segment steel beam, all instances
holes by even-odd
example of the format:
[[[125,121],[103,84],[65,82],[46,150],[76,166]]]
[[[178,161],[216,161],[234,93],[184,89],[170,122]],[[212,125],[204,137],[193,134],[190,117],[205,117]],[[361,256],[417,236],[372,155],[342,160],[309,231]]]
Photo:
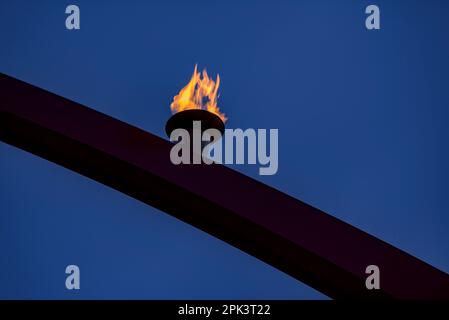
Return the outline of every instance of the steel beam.
[[[350,225],[305,203],[242,174],[220,165],[173,165],[169,158],[171,143],[152,134],[72,101],[0,73],[0,140],[63,166],[115,189],[165,212],[226,242],[252,255],[333,298],[373,299],[377,298],[422,299],[449,299],[449,275],[418,259]],[[367,290],[365,286],[365,268],[372,264],[379,266],[381,273],[381,290]]]

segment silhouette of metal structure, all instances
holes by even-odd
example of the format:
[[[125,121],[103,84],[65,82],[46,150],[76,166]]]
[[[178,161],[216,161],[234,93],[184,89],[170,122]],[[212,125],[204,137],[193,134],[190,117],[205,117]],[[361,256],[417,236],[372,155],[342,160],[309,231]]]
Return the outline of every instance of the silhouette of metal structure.
[[[221,165],[173,165],[169,158],[171,143],[152,134],[84,106],[3,74],[0,74],[0,140],[58,164],[104,184],[163,211],[228,243],[252,255],[333,298],[378,299],[449,299],[449,275],[414,257],[346,223],[275,189]],[[365,283],[367,265],[378,265],[381,272],[381,290],[367,290]]]

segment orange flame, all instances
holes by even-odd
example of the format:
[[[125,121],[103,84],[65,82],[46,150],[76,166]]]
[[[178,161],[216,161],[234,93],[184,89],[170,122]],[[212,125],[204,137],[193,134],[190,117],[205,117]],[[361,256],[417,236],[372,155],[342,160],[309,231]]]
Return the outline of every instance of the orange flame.
[[[227,120],[226,116],[220,111],[217,105],[218,94],[218,88],[220,84],[220,78],[218,74],[215,82],[211,77],[210,79],[205,69],[202,73],[202,78],[197,69],[197,65],[195,65],[194,72],[189,82],[174,98],[170,106],[172,112],[177,113],[185,110],[194,109],[203,109],[215,114],[224,122]]]

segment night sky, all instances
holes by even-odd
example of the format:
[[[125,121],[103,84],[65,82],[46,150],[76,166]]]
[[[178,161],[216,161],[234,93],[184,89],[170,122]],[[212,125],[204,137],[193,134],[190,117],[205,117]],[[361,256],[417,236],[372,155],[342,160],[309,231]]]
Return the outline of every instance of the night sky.
[[[0,71],[95,109],[163,137],[173,97],[189,80],[196,63],[214,77],[218,73],[221,78],[219,105],[228,118],[228,128],[279,128],[279,172],[273,176],[258,176],[258,166],[233,165],[233,168],[306,202],[386,241],[444,271],[449,273],[449,55],[448,28],[449,2],[445,1],[189,1],[22,1],[0,0]],[[327,299],[324,295],[237,249],[159,211],[89,179],[6,144],[0,144],[0,298],[16,298],[233,299]],[[68,291],[65,287],[65,266],[75,264],[81,268],[81,291]],[[369,31],[365,28],[365,7],[376,3],[381,9],[381,30]],[[65,7],[73,3],[81,9],[81,30],[70,31],[65,28]]]

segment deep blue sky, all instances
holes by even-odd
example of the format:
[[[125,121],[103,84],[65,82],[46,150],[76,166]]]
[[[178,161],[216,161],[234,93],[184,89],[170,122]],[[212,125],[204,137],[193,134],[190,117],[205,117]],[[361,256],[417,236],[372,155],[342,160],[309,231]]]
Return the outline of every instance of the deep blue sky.
[[[196,63],[213,75],[219,73],[222,79],[220,105],[229,118],[228,127],[279,128],[279,173],[274,176],[257,176],[257,168],[241,166],[235,168],[381,238],[449,273],[449,55],[448,28],[449,2],[445,1],[216,1],[24,1],[0,0],[0,71],[89,106],[161,136],[172,98],[188,80]],[[97,183],[0,142],[0,298],[326,298],[318,292],[248,255],[163,213]],[[364,29],[365,7],[372,3],[380,5],[382,30],[373,32]],[[65,267],[75,263],[81,267],[81,291],[65,291]],[[81,31],[65,30],[65,6],[72,3],[79,5],[81,12]]]

